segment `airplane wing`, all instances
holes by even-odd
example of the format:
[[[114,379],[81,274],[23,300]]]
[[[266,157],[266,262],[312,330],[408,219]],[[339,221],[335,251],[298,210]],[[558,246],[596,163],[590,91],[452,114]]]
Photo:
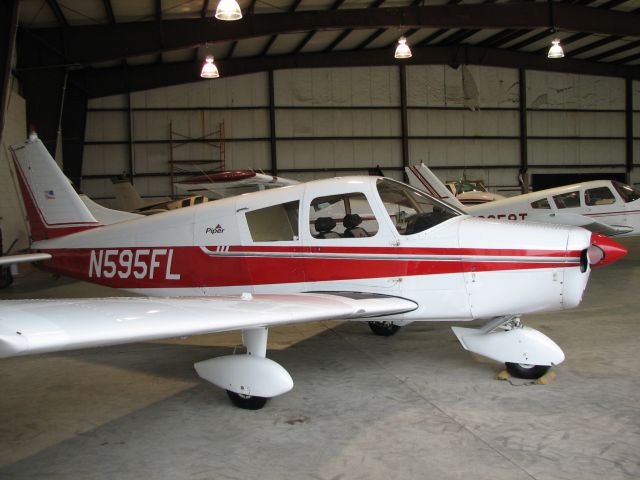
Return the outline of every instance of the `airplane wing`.
[[[626,226],[606,224],[595,220],[585,215],[570,213],[546,213],[532,212],[527,216],[527,221],[536,221],[548,223],[552,223],[582,227],[593,232],[608,236],[615,236],[631,232],[634,228]]]
[[[270,188],[277,188],[297,184],[295,180],[279,177],[269,175],[248,170],[240,170],[238,171],[227,171],[190,178],[174,184],[177,190],[189,194],[198,194],[223,198]]]
[[[340,293],[303,293],[299,294],[265,295],[244,294],[240,296],[161,298],[139,297],[125,297],[90,299],[22,300],[0,300],[0,358],[22,355],[110,345],[234,330],[265,327],[291,323],[336,319],[356,319],[408,312],[418,307],[414,302],[400,298],[375,295]]]
[[[410,185],[431,195],[447,203],[464,211],[465,207],[434,173],[423,163],[419,165],[405,167],[405,171],[409,180]]]
[[[0,256],[0,266],[13,265],[11,264],[27,263],[51,259],[53,255],[46,253],[31,253],[29,254],[20,254],[16,255]]]

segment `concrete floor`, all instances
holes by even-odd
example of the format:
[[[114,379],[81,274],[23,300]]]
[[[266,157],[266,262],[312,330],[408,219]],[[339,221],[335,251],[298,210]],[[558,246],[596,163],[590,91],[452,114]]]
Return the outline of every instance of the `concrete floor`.
[[[567,360],[556,369],[558,379],[546,386],[494,380],[502,366],[463,351],[447,324],[413,324],[389,339],[372,336],[365,324],[326,322],[271,330],[269,356],[287,368],[296,382],[293,391],[271,401],[263,410],[252,412],[232,408],[224,392],[199,380],[191,365],[200,360],[229,353],[241,338],[236,333],[3,360],[0,364],[0,479],[360,479],[416,478],[425,479],[640,479],[640,361],[638,356],[640,333],[640,239],[623,240],[631,254],[619,263],[594,272],[583,304],[573,311],[525,317],[524,322],[550,335],[565,351]],[[114,295],[112,290],[66,281],[53,281],[40,273],[20,278],[13,287],[0,291],[1,298]]]

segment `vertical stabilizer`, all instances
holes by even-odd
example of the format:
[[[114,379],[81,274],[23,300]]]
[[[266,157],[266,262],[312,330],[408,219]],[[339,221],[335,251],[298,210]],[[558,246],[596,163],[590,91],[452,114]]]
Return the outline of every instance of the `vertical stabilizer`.
[[[423,163],[419,165],[404,167],[409,180],[410,185],[448,203],[453,206],[466,211],[466,208],[433,172]]]
[[[168,197],[154,199],[153,201],[145,200],[143,199],[133,185],[127,179],[120,178],[112,180],[113,187],[116,200],[116,208],[122,211],[131,212],[161,203],[171,201]]]
[[[31,231],[32,240],[36,241],[54,238],[96,227],[100,225],[89,211],[73,188],[70,182],[61,171],[36,134],[32,133],[26,143],[11,146],[11,153],[14,161]]]
[[[130,212],[138,209],[143,208],[149,204],[143,200],[137,191],[127,179],[112,179],[113,188],[116,200],[116,207],[118,210]]]

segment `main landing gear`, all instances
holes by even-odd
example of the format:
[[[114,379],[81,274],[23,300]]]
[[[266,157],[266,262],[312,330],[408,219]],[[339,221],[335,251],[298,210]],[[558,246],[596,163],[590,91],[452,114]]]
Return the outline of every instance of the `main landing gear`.
[[[451,327],[462,345],[465,349],[500,362],[504,362],[509,373],[515,377],[527,379],[536,379],[542,377],[552,366],[560,364],[565,358],[564,354],[557,344],[544,334],[534,329],[522,325],[518,315],[511,315],[496,318],[488,322],[480,328],[473,328]]]
[[[266,357],[268,328],[255,328],[242,331],[243,343],[247,350],[246,354],[230,355],[215,358],[196,363],[194,367],[200,377],[227,391],[229,397],[234,405],[240,408],[251,410],[262,409],[269,398],[285,393],[292,389],[293,383],[291,376],[282,366]]]
[[[389,321],[369,321],[368,324],[370,328],[375,335],[388,337],[393,335],[399,331],[401,327]]]

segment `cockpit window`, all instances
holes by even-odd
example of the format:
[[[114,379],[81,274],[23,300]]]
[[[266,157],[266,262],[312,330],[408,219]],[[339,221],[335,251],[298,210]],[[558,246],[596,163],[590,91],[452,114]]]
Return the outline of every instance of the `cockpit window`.
[[[609,205],[615,203],[616,200],[614,196],[612,191],[607,187],[599,187],[597,188],[587,189],[584,194],[585,200],[585,205],[590,206]]]
[[[315,239],[361,238],[374,236],[379,229],[377,220],[365,195],[360,192],[354,192],[314,198],[310,206],[310,233]]]
[[[455,209],[442,202],[431,197],[407,185],[388,179],[380,179],[377,183],[378,192],[389,215],[399,234],[404,235],[412,235],[433,227],[445,221],[462,214],[462,212]]]
[[[542,198],[542,199],[535,201],[531,203],[531,207],[534,209],[550,209],[551,207],[547,198]]]
[[[253,242],[259,242],[288,241],[298,239],[298,221],[299,201],[293,201],[246,212],[245,216]]]
[[[580,207],[579,191],[578,190],[566,193],[553,196],[553,199],[558,209],[571,208],[576,208]]]
[[[622,198],[624,202],[628,203],[636,200],[640,198],[640,191],[631,186],[616,181],[612,181],[613,186]]]

